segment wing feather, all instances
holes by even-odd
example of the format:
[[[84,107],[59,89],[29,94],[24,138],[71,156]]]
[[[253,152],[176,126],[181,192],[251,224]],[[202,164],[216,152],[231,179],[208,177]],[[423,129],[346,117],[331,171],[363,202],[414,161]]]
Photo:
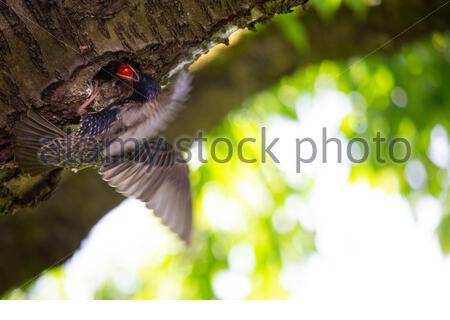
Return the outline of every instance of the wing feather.
[[[121,120],[128,130],[119,136],[123,141],[130,138],[140,139],[144,139],[155,136],[165,129],[188,98],[191,88],[192,76],[186,71],[182,71],[173,82],[166,88],[162,92],[156,99],[147,102],[139,106],[135,104],[125,105],[120,113]]]
[[[152,141],[151,156],[147,153],[141,154],[143,149],[136,149],[134,154],[130,154],[127,158],[115,163],[102,166],[99,171],[103,179],[120,193],[125,195],[134,197],[144,202],[148,208],[153,210],[156,216],[160,218],[163,224],[167,226],[183,240],[189,244],[192,225],[192,203],[188,169],[186,163],[177,160],[182,158],[173,147],[166,143],[160,146],[161,139],[155,137]]]

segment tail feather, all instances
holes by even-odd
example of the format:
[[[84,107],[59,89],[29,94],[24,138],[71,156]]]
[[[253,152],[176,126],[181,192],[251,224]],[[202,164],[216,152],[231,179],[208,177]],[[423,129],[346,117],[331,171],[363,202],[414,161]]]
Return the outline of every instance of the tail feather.
[[[52,169],[54,169],[41,162],[38,155],[45,143],[52,139],[63,138],[66,136],[64,132],[33,110],[29,110],[16,124],[15,131],[15,136],[14,153],[19,166],[27,173],[34,176],[44,173]]]

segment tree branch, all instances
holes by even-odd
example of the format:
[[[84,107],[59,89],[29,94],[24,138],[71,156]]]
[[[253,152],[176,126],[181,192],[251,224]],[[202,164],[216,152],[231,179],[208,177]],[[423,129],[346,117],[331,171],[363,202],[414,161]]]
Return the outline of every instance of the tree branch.
[[[343,6],[331,20],[327,21],[319,17],[316,11],[310,10],[298,15],[299,22],[304,26],[308,40],[308,48],[300,50],[284,36],[276,24],[272,23],[259,33],[246,35],[237,45],[228,49],[216,57],[195,75],[194,86],[195,90],[185,109],[179,115],[168,133],[171,138],[181,135],[195,135],[199,129],[208,130],[220,124],[227,113],[238,106],[250,96],[276,83],[280,78],[293,72],[299,68],[325,60],[345,59],[355,56],[364,56],[378,48],[377,54],[390,54],[404,45],[428,35],[435,31],[446,31],[450,29],[450,5],[446,6],[418,24],[415,23],[443,4],[441,0],[424,1],[420,0],[403,1],[399,0],[382,1],[380,6],[370,8],[365,18],[357,17],[353,11]],[[407,32],[401,33],[414,24],[417,24]],[[395,37],[393,41],[386,43]]]

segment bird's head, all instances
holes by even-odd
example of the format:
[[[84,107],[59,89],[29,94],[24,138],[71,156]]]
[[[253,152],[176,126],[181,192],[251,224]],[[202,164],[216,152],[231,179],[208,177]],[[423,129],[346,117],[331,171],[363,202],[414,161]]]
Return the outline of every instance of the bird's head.
[[[161,92],[161,88],[159,83],[154,79],[150,76],[142,72],[137,68],[134,67],[127,63],[121,63],[114,66],[114,74],[120,79],[127,82],[132,82],[133,91],[132,95],[128,99],[130,100],[142,102],[156,98]]]
[[[135,82],[133,86],[134,91],[132,99],[136,101],[143,101],[155,99],[161,92],[161,87],[159,83],[154,79],[148,75],[142,74],[139,81]]]

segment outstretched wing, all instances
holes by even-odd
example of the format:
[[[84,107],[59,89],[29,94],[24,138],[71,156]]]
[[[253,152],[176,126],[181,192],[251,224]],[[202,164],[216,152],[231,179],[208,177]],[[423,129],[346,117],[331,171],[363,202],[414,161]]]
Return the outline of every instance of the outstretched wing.
[[[168,124],[179,110],[187,99],[191,88],[192,76],[186,71],[182,71],[170,85],[164,89],[158,97],[142,104],[130,103],[122,106],[119,116],[123,124],[128,129],[118,137],[124,141],[131,138],[140,140],[155,136],[165,129]]]
[[[134,197],[146,203],[147,208],[154,210],[155,215],[161,218],[162,222],[187,243],[189,243],[192,226],[192,201],[188,168],[178,151],[161,138],[152,138],[144,141],[136,148],[123,157],[117,156],[111,159],[98,170],[103,179],[111,186],[124,195]]]

